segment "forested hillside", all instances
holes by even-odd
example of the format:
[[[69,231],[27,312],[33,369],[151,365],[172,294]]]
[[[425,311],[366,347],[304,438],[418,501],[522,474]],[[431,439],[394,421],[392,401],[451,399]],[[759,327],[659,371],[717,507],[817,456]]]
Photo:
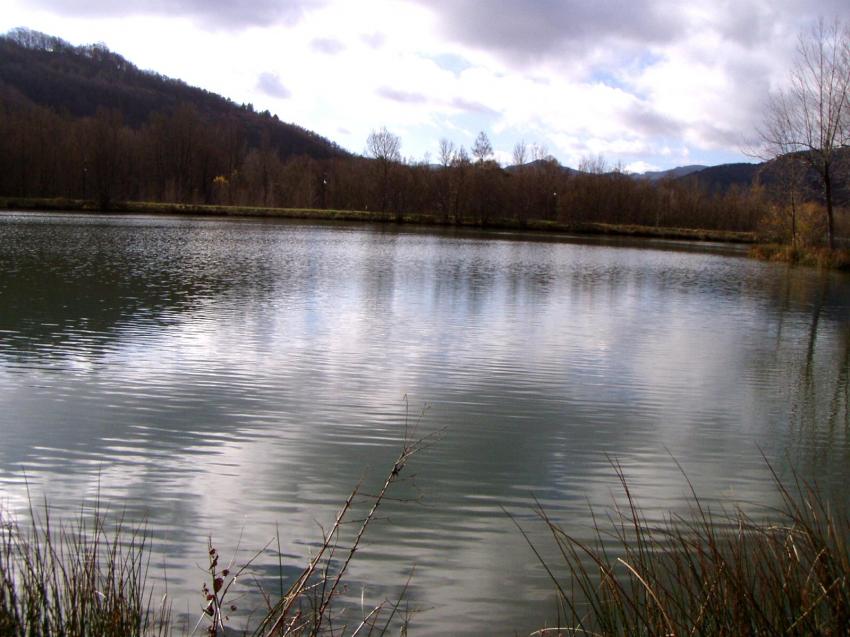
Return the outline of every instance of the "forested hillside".
[[[58,38],[18,28],[0,40],[0,160],[4,169],[0,175],[0,192],[21,195],[97,197],[105,202],[117,197],[211,201],[216,176],[231,177],[250,157],[253,162],[258,153],[272,154],[282,161],[297,155],[321,159],[348,155],[331,141],[298,126],[282,122],[267,112],[257,114],[250,105],[238,105],[216,94],[138,68],[101,45],[74,47]]]

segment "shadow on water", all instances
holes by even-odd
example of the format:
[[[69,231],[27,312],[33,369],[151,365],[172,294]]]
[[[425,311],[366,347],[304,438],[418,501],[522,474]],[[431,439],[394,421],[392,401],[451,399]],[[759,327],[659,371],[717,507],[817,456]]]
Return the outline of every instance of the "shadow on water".
[[[3,275],[0,279],[2,356],[38,355],[56,358],[71,354],[76,348],[64,349],[66,342],[80,340],[79,345],[89,345],[94,358],[110,349],[110,340],[120,338],[123,328],[139,324],[166,327],[237,286],[268,286],[271,282],[262,280],[262,264],[250,264],[236,252],[220,251],[217,239],[220,229],[199,229],[191,233],[176,232],[181,223],[154,222],[140,226],[108,223],[97,217],[73,220],[61,217],[2,224],[4,240],[13,250],[5,249],[2,255]]]
[[[850,459],[850,446],[848,439],[850,432],[850,408],[848,404],[848,377],[850,373],[850,310],[841,281],[827,274],[821,274],[804,290],[796,292],[804,297],[802,307],[809,307],[809,318],[798,349],[797,359],[789,362],[787,371],[791,381],[790,393],[791,407],[789,422],[789,454],[798,459],[806,475],[817,476],[818,481],[843,493],[846,484],[843,469]]]

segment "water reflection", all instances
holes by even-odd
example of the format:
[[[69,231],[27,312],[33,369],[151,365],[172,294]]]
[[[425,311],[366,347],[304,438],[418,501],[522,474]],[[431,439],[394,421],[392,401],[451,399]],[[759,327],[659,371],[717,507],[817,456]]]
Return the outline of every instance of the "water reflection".
[[[700,493],[714,502],[770,503],[773,497],[761,451],[783,471],[792,463],[844,494],[848,471],[848,367],[850,363],[850,283],[846,277],[753,262],[716,245],[705,251],[677,243],[565,242],[498,235],[487,240],[465,233],[272,222],[33,215],[0,216],[0,362],[0,483],[5,506],[18,510],[25,501],[23,469],[37,498],[44,492],[60,510],[77,511],[82,494],[97,494],[132,517],[148,519],[173,591],[185,590],[192,609],[208,534],[224,552],[240,543],[247,554],[266,543],[280,524],[289,569],[303,559],[319,535],[316,520],[326,523],[366,469],[367,490],[396,455],[405,427],[405,394],[414,412],[429,403],[424,428],[447,428],[440,442],[414,463],[415,484],[405,484],[401,502],[391,504],[352,573],[352,597],[389,594],[401,587],[415,562],[412,602],[434,610],[416,619],[421,634],[488,634],[494,625],[531,631],[551,609],[549,584],[500,507],[528,518],[533,495],[579,535],[588,529],[587,502],[605,506],[616,488],[608,457],[620,460],[652,516],[683,507],[684,485],[670,455],[680,460]],[[276,557],[257,564],[258,575],[275,573]]]

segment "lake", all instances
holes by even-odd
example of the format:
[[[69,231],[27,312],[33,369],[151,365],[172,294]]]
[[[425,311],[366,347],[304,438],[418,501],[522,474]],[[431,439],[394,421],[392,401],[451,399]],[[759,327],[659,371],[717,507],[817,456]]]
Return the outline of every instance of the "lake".
[[[686,511],[687,487],[676,460],[708,503],[740,506],[759,515],[778,500],[765,458],[786,478],[793,467],[843,503],[850,474],[848,379],[850,372],[850,276],[749,260],[745,249],[713,244],[598,239],[289,221],[4,213],[0,221],[0,508],[24,518],[29,501],[49,500],[54,518],[72,518],[95,501],[129,521],[144,521],[155,545],[151,577],[167,580],[176,615],[199,616],[208,536],[226,559],[247,560],[279,533],[286,578],[302,567],[348,494],[362,478],[364,493],[375,492],[391,467],[406,434],[437,435],[409,465],[351,568],[345,597],[358,607],[398,595],[415,566],[407,596],[414,635],[526,634],[555,619],[553,586],[506,512],[513,514],[547,556],[554,550],[532,509],[536,498],[571,534],[590,536],[589,505],[603,515],[622,494],[611,462],[619,462],[650,519]],[[270,590],[279,579],[275,542],[258,556],[251,573]],[[239,603],[249,609],[259,598],[250,593]]]

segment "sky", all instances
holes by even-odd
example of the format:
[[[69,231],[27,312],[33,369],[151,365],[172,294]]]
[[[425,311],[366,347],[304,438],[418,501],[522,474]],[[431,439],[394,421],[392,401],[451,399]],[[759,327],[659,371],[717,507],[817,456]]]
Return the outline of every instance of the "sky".
[[[400,138],[405,159],[437,162],[441,138],[470,149],[480,130],[489,136],[498,162],[510,164],[515,143],[535,145],[568,166],[577,167],[581,159],[602,156],[609,165],[636,172],[693,164],[709,165],[754,159],[746,155],[769,93],[787,82],[799,34],[811,29],[818,19],[850,21],[849,0],[507,0],[4,0],[0,31],[24,27],[58,36],[76,45],[101,42],[139,67],[180,79],[317,132],[355,153],[364,153],[369,132],[385,127]]]

